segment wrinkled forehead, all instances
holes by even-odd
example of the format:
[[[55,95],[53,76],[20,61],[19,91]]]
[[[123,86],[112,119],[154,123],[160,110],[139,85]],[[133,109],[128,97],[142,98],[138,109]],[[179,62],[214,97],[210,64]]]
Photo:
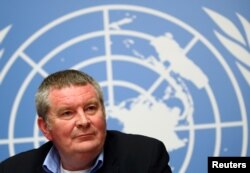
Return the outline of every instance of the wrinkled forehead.
[[[51,101],[55,99],[67,99],[76,98],[80,97],[84,99],[87,98],[97,98],[99,101],[100,99],[99,93],[96,90],[93,85],[87,84],[85,85],[73,85],[57,88],[59,87],[50,88],[49,94],[48,95],[48,99]]]

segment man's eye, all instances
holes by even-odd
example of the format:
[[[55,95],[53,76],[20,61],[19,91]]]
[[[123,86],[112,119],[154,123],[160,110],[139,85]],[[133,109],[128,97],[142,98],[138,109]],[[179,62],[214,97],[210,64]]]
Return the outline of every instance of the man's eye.
[[[91,105],[87,107],[86,106],[85,113],[90,114],[90,115],[95,114],[96,110],[97,112],[98,107],[95,105]]]
[[[64,117],[65,118],[73,116],[73,112],[71,111],[64,111],[66,112],[62,112],[61,117]]]

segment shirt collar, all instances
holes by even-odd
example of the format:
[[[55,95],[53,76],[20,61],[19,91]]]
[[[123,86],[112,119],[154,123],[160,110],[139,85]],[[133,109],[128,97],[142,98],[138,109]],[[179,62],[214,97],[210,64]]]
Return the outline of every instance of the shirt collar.
[[[43,163],[43,169],[48,173],[60,173],[60,162],[59,155],[57,149],[53,146],[52,146],[45,159]],[[104,158],[104,152],[102,151],[97,158],[94,165],[91,168],[89,172],[92,173],[96,172],[98,169],[102,167]]]

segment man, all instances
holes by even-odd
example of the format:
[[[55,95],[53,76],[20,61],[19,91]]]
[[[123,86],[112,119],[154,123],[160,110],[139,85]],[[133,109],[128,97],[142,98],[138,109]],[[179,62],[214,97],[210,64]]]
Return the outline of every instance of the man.
[[[168,164],[169,160],[169,156],[162,142],[152,138],[138,135],[126,134],[116,131],[112,131],[106,130],[106,126],[104,102],[102,92],[98,83],[90,76],[82,72],[75,70],[63,70],[50,75],[42,82],[36,94],[36,106],[38,117],[38,125],[43,134],[49,141],[39,148],[18,154],[4,161],[0,165],[0,173],[94,173],[152,173],[169,173],[171,170]]]

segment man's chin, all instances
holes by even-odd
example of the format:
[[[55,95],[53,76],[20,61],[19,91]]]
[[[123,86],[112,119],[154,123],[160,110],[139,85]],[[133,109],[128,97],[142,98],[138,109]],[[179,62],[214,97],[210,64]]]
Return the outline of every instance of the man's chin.
[[[87,152],[96,151],[100,150],[100,145],[101,147],[100,143],[98,143],[94,141],[89,140],[87,141],[82,141],[80,144],[79,142],[75,148],[77,152]]]

